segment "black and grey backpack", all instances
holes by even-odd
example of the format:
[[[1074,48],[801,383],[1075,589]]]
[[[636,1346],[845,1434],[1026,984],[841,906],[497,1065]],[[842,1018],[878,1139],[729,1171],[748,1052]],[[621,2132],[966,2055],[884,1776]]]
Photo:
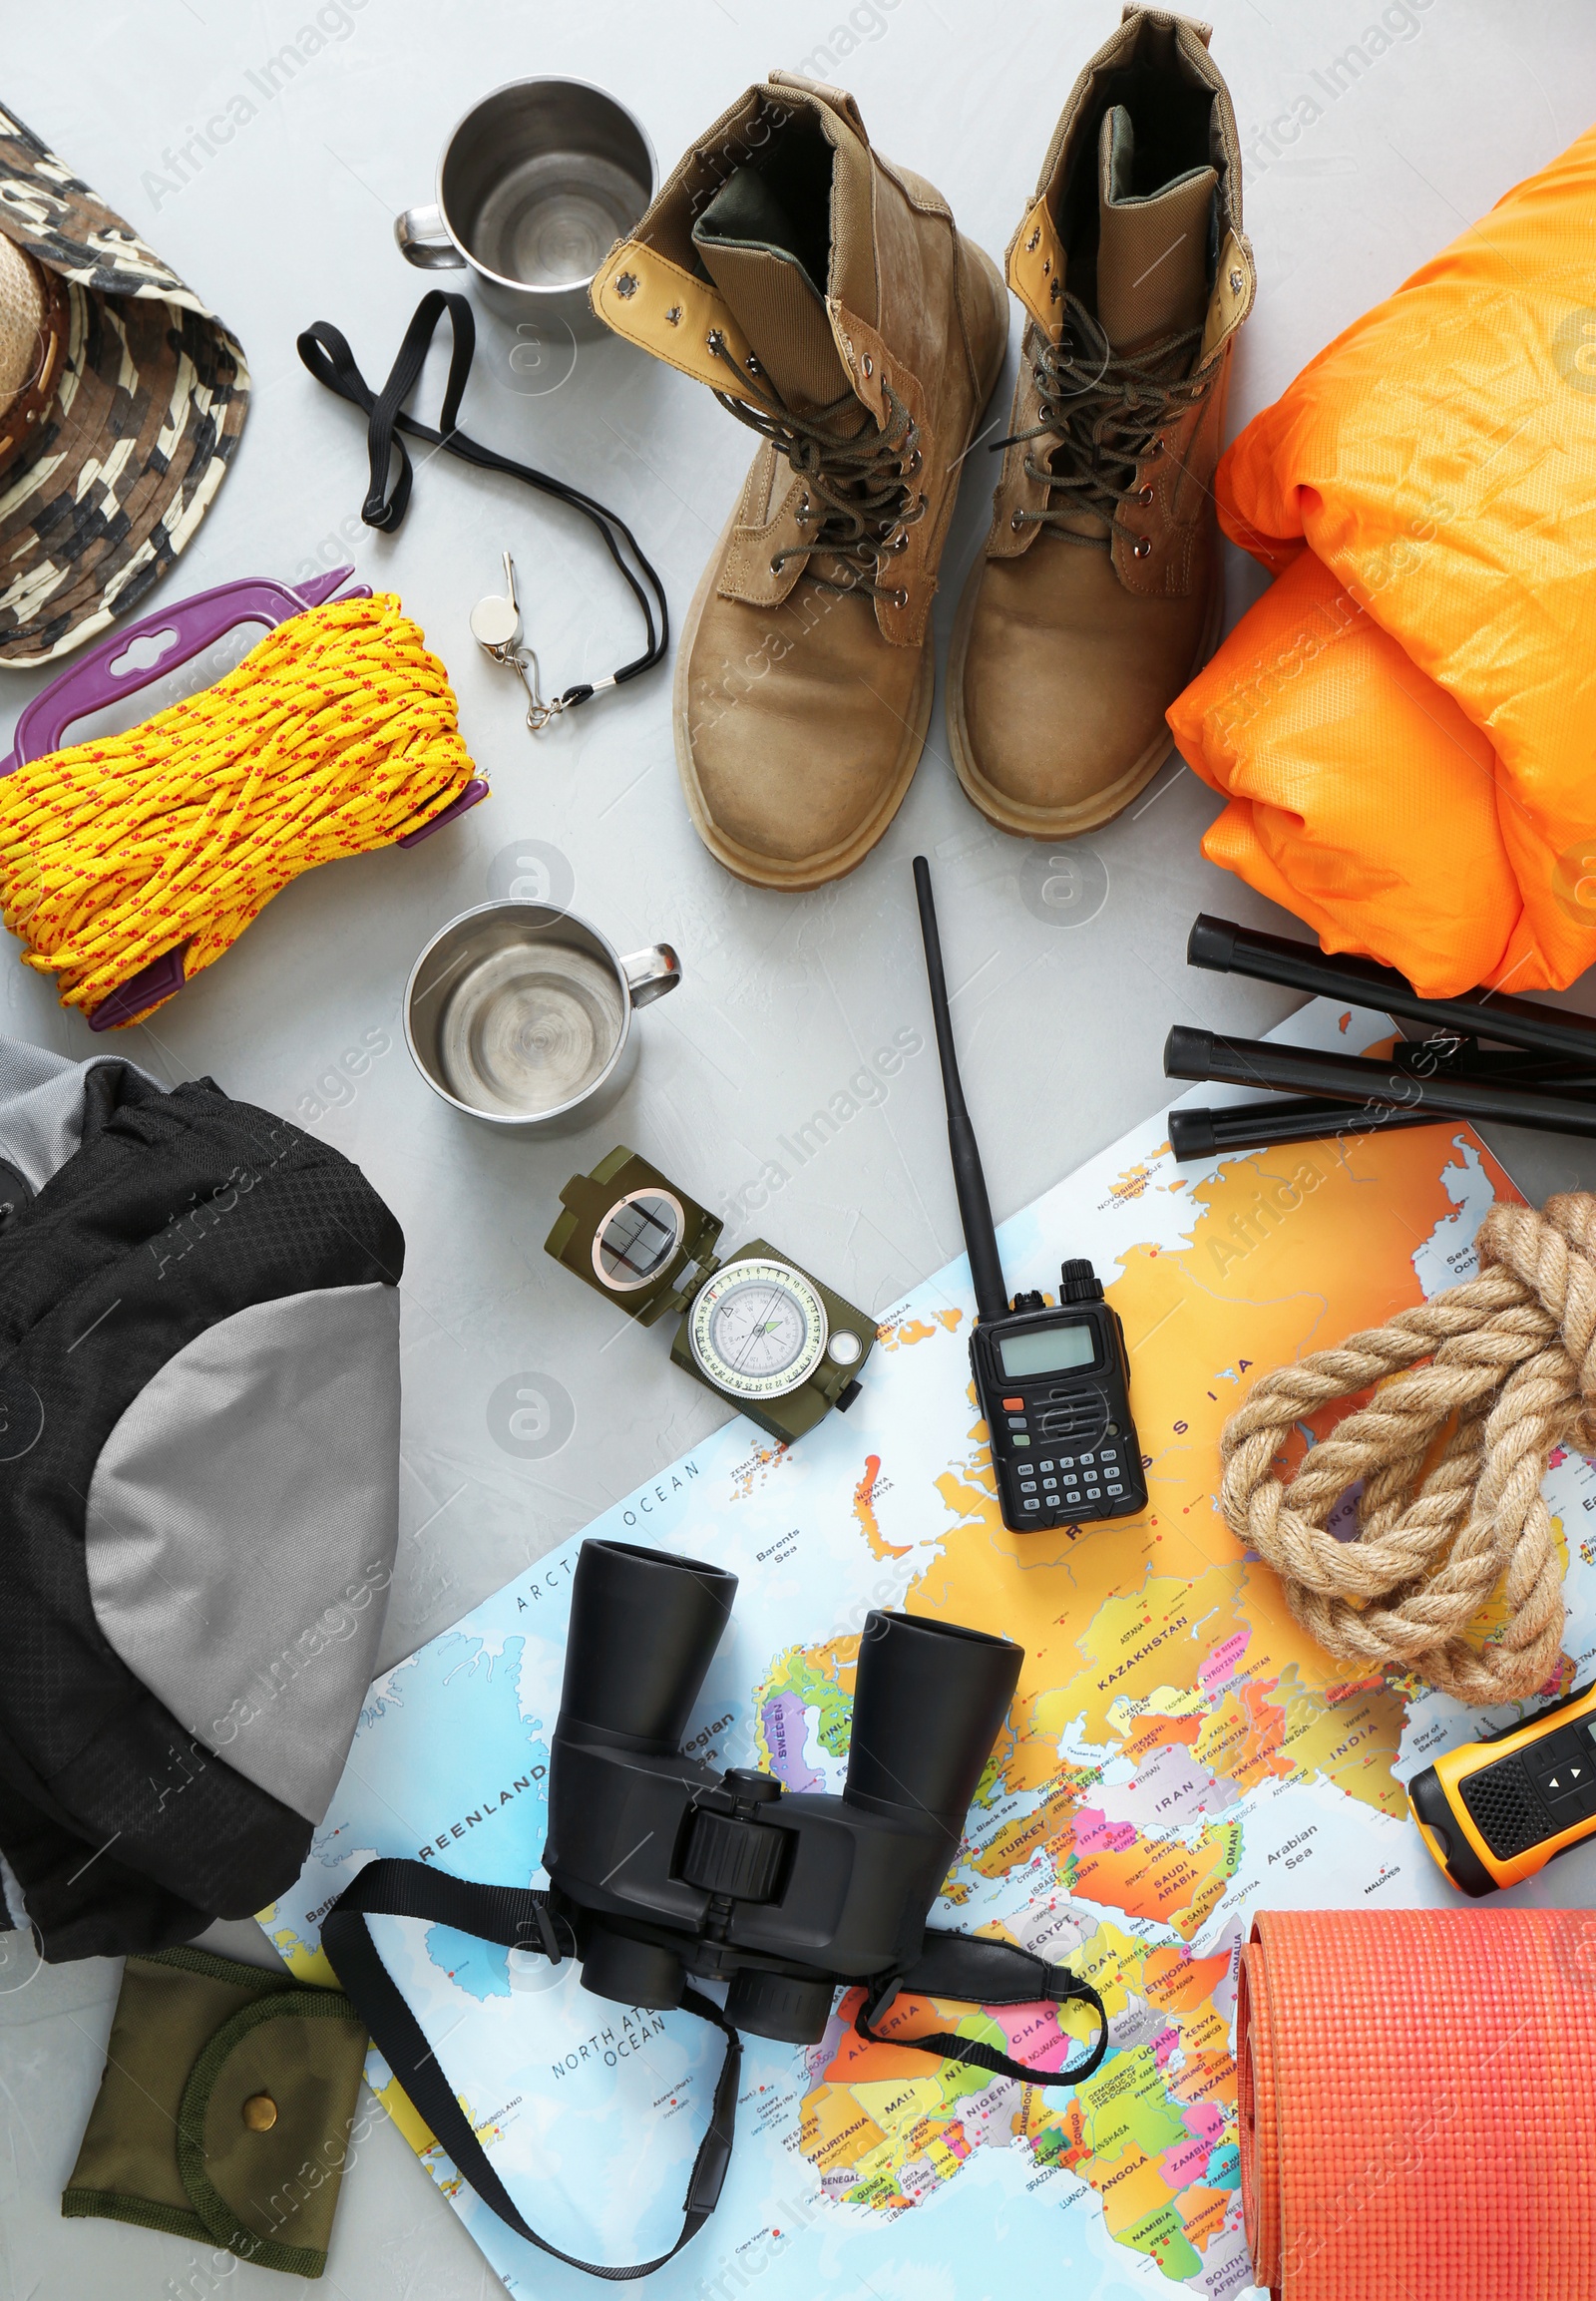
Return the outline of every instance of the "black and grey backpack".
[[[397,1534],[400,1228],[357,1168],[334,1150],[201,1078],[169,1092],[116,1056],[75,1062],[22,1042],[0,1040],[0,1839],[9,1923],[32,1922],[50,1959],[163,1948],[265,1905],[296,1877],[341,1771],[375,1660]]]

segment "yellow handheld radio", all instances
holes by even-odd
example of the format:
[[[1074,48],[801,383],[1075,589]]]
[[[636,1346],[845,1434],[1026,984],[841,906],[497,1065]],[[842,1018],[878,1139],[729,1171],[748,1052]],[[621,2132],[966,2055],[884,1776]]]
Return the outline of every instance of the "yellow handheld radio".
[[[1454,1748],[1412,1779],[1407,1794],[1424,1843],[1456,1887],[1475,1899],[1533,1875],[1555,1857],[1596,1836],[1596,1681],[1540,1711],[1535,1717]]]

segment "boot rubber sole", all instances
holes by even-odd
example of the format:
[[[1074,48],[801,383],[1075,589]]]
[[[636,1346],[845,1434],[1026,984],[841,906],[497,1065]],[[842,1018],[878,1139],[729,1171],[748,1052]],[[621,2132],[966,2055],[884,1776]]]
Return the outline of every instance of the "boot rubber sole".
[[[1048,809],[1026,807],[997,789],[981,773],[973,758],[964,711],[964,669],[985,558],[985,548],[966,581],[956,619],[950,655],[947,691],[947,726],[952,756],[961,785],[974,806],[995,827],[1013,836],[1039,841],[1068,839],[1108,825],[1147,787],[1175,750],[1174,738],[1166,725],[1123,774],[1090,799],[1071,806]],[[1205,624],[1183,686],[1202,669],[1217,648],[1224,608],[1223,570],[1218,567]]]
[[[672,727],[676,764],[690,818],[703,845],[720,865],[745,884],[784,892],[805,893],[842,879],[859,866],[886,833],[909,790],[924,751],[935,694],[935,637],[928,623],[916,683],[890,785],[872,816],[845,842],[818,855],[789,864],[740,846],[716,826],[708,811],[693,765],[689,736],[688,666],[704,609],[714,590],[716,575],[737,515],[735,507],[696,587],[679,635],[672,687]],[[959,461],[975,438],[1000,378],[1007,347],[1006,327],[1000,336],[989,375],[984,376]],[[962,246],[979,261],[998,290],[1006,313],[1006,285],[989,255],[966,238]]]

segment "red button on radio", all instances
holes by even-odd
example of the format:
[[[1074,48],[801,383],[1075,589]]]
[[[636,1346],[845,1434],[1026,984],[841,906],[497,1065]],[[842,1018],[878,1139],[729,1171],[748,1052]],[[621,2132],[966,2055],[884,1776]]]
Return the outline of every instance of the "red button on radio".
[[[1002,1401],[1002,1405],[1005,1411],[1023,1411],[1024,1400],[1019,1397],[1005,1397]]]

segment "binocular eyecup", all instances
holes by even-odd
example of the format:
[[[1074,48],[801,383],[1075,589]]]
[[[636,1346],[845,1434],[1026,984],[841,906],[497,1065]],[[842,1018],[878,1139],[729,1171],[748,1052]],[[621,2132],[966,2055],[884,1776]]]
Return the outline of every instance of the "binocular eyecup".
[[[933,1815],[957,1838],[1011,1701],[1023,1658],[1022,1650],[1007,1639],[902,1612],[873,1610],[867,1617],[859,1648],[850,1747],[844,1796],[849,1803],[882,1812],[906,1808]]]
[[[715,1566],[631,1544],[592,1538],[583,1544],[575,1574],[562,1698],[562,1720],[575,1720],[641,1748],[659,1752],[679,1750],[694,1705],[729,1618],[738,1583],[736,1575]]]
[[[1004,1638],[896,1611],[871,1610],[860,1639],[845,1798],[883,1812],[901,1806],[936,1815],[958,1833],[1011,1700],[1023,1651]],[[636,1545],[596,1539],[585,1542],[576,1569],[561,1716],[649,1751],[677,1750],[730,1615],[738,1578],[724,1569]]]

